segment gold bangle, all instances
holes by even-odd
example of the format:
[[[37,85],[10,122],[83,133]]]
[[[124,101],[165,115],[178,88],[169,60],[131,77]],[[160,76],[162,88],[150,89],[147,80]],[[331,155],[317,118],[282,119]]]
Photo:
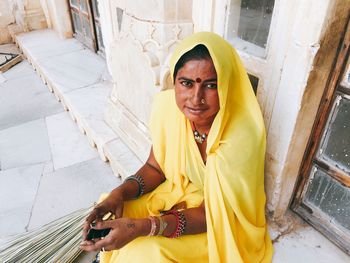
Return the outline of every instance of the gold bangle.
[[[159,230],[157,234],[157,236],[161,236],[166,228],[168,224],[162,217],[161,215],[160,217],[158,217],[160,225],[159,223]]]

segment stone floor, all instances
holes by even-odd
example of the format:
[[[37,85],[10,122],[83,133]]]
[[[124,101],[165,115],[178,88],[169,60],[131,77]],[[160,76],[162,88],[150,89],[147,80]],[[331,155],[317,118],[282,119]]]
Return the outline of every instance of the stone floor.
[[[120,183],[119,179],[114,175],[109,165],[101,160],[97,151],[89,145],[86,137],[80,131],[77,126],[55,97],[47,88],[28,62],[23,61],[4,73],[0,74],[0,182],[1,187],[0,196],[0,238],[29,230],[47,223],[80,208],[89,207],[96,201],[101,193],[109,191]],[[0,46],[0,50],[8,49],[8,46]]]
[[[53,31],[36,31],[20,35],[28,54],[37,58],[36,67],[41,66],[36,72],[26,60],[0,75],[0,233],[0,237],[22,232],[46,223],[79,208],[90,206],[98,197],[100,193],[107,191],[119,184],[120,180],[115,177],[108,163],[101,162],[101,152],[91,147],[95,138],[103,145],[110,141],[116,145],[119,139],[103,124],[103,105],[109,90],[98,82],[106,75],[101,69],[105,67],[98,56],[83,48],[75,39],[57,41]],[[300,223],[297,229],[288,234],[281,234],[275,230],[270,231],[275,246],[274,263],[341,263],[350,262],[350,258],[306,223]],[[127,154],[114,147],[113,156],[120,155],[132,169],[139,164],[131,164]],[[52,94],[42,80],[48,76],[59,89]],[[44,40],[53,42],[41,49],[37,46]],[[88,255],[77,262],[89,262],[92,255]],[[10,46],[0,46],[0,50],[14,47]],[[70,108],[69,112],[63,111],[66,106]],[[73,61],[70,66],[65,65],[69,61]],[[61,104],[55,99],[60,96]],[[91,67],[98,68],[92,73]],[[80,68],[79,63],[87,66]],[[85,132],[87,136],[82,135],[81,131]],[[94,104],[93,111],[90,104]],[[89,135],[97,133],[95,137]],[[101,61],[96,64],[92,61]],[[96,103],[91,102],[92,97]],[[83,77],[90,74],[89,78]]]

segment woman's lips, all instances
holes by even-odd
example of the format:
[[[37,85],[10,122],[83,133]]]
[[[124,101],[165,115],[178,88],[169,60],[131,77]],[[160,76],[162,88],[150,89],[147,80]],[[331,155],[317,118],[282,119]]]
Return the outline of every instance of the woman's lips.
[[[198,115],[204,112],[206,110],[202,108],[198,108],[186,107],[191,114]]]

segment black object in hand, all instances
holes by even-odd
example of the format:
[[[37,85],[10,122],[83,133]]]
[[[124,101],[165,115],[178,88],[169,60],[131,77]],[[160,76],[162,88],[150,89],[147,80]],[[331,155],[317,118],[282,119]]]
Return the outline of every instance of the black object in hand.
[[[107,236],[111,229],[112,228],[100,229],[101,230],[93,229],[91,228],[88,233],[87,238],[87,240],[90,240],[103,237]]]

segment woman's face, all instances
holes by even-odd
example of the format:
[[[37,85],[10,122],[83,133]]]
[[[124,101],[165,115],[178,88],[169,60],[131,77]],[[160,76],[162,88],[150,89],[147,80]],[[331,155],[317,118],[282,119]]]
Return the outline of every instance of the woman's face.
[[[217,74],[213,63],[211,59],[201,59],[199,60],[189,60],[184,66],[178,70],[175,80],[175,89],[176,103],[179,108],[189,120],[194,122],[196,126],[210,126],[220,108],[217,87]]]

